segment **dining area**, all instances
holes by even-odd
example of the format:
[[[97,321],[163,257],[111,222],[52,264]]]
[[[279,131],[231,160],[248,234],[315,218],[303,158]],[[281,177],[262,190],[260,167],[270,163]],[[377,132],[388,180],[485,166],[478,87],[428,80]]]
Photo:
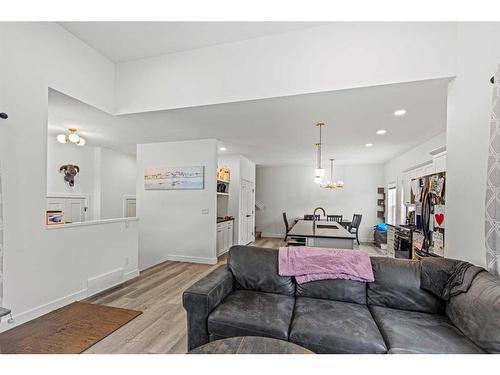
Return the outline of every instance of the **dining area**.
[[[282,213],[285,230],[285,235],[284,240],[287,246],[303,246],[324,247],[353,249],[355,240],[359,246],[359,230],[362,219],[362,214],[353,214],[352,219],[346,219],[342,214],[327,214],[325,209],[321,207],[316,207],[312,213],[307,213],[300,217],[289,218],[285,212]]]

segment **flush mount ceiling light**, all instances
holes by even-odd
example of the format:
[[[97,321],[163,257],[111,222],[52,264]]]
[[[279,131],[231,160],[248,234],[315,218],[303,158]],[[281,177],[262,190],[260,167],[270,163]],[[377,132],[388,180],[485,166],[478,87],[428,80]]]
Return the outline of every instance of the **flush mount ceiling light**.
[[[387,133],[388,132],[384,129],[380,129],[376,131],[376,134],[379,135],[383,135]]]
[[[226,151],[226,147],[220,147],[219,150],[222,151]]]
[[[372,147],[373,145],[373,143],[366,143],[365,146],[368,147]]]
[[[84,146],[86,142],[85,139],[80,136],[76,133],[78,129],[74,128],[68,128],[68,130],[69,134],[59,134],[56,138],[58,142],[63,143],[69,143],[67,142],[73,143],[79,146]]]
[[[405,109],[398,109],[400,110],[396,110],[394,113],[395,116],[398,117],[404,116],[407,112]]]
[[[329,189],[331,190],[341,188],[345,187],[344,186],[344,182],[342,181],[334,181],[333,174],[334,163],[334,159],[330,159],[330,178],[327,182],[326,184],[320,186],[323,188]]]
[[[317,123],[316,125],[319,129],[319,142],[315,144],[316,148],[316,162],[315,175],[314,182],[318,184],[321,184],[323,178],[325,173],[323,168],[322,167],[322,127],[326,125],[323,123]]]

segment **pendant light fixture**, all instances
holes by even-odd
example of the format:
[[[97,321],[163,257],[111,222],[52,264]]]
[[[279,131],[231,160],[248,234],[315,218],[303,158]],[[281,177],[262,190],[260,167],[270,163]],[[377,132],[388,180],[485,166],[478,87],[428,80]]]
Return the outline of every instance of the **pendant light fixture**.
[[[319,142],[315,144],[316,146],[316,162],[315,175],[314,182],[320,185],[322,181],[324,176],[325,172],[322,166],[322,127],[326,125],[323,123],[317,123],[316,125],[319,129]]]
[[[74,128],[68,128],[68,130],[69,134],[60,134],[56,137],[58,142],[62,143],[66,143],[70,142],[75,144],[79,146],[84,146],[86,142],[85,139],[80,136],[76,133],[78,129]]]
[[[330,178],[327,182],[326,184],[320,186],[323,188],[329,189],[331,190],[344,187],[344,182],[342,181],[334,181],[333,173],[334,163],[334,159],[330,159]]]

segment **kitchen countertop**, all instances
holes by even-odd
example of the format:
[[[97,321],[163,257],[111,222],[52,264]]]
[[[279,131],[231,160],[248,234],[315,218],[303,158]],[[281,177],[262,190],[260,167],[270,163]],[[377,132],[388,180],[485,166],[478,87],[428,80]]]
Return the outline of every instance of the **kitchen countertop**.
[[[346,230],[343,226],[336,222],[332,221],[324,221],[322,220],[314,222],[315,224],[315,228],[313,231],[313,221],[305,220],[298,220],[297,222],[288,233],[288,236],[308,237],[331,238],[351,239],[355,239],[357,237]],[[317,226],[322,226],[324,225],[332,226],[335,228],[320,228]]]

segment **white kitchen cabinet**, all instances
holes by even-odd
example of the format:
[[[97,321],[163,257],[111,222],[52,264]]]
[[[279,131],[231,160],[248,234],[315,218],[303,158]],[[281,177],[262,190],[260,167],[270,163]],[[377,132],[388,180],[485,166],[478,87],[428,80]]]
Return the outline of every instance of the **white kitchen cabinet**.
[[[223,254],[229,250],[233,244],[233,220],[222,222],[217,224],[217,235],[216,239],[217,243],[216,247],[217,249],[217,257]]]
[[[433,159],[434,173],[446,172],[446,152],[442,152],[442,153],[435,155]]]

